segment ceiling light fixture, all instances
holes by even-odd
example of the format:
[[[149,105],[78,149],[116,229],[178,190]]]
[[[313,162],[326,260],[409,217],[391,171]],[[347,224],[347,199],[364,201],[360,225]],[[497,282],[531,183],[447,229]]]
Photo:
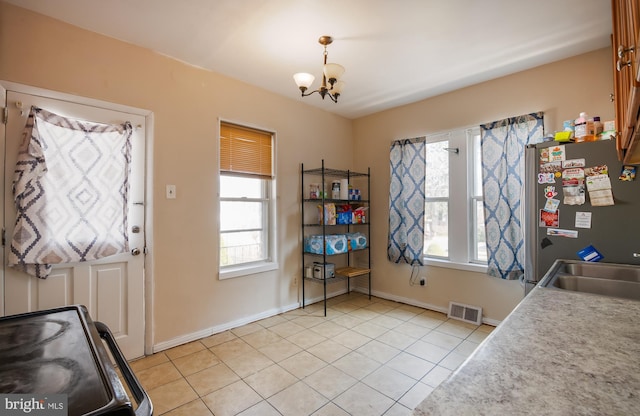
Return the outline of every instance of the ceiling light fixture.
[[[324,101],[325,96],[329,96],[333,102],[337,102],[338,99],[344,86],[344,82],[339,80],[345,70],[343,66],[333,63],[327,63],[327,45],[331,44],[333,40],[331,36],[321,36],[318,41],[324,48],[324,60],[322,84],[319,88],[308,93],[306,92],[313,82],[315,78],[312,74],[306,73],[297,73],[293,75],[295,81],[298,87],[301,91],[303,97],[311,95],[317,91]]]

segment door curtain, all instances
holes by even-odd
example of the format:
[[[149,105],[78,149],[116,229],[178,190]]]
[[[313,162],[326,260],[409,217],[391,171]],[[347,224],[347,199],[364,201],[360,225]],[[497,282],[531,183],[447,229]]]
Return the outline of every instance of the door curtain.
[[[13,179],[13,192],[17,214],[14,232],[11,238],[8,265],[40,278],[47,278],[54,264],[81,262],[97,259],[129,251],[127,219],[131,149],[132,125],[128,122],[119,125],[95,123],[67,118],[32,106],[24,132]]]

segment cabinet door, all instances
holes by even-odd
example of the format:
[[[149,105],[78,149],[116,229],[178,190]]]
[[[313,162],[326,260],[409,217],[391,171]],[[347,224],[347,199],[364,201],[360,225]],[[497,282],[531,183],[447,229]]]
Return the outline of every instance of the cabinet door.
[[[614,0],[615,5],[613,9],[614,23],[614,42],[613,46],[614,56],[615,76],[618,81],[618,91],[616,91],[616,113],[617,129],[621,135],[619,140],[621,149],[627,149],[628,145],[628,123],[626,111],[628,107],[631,83],[628,68],[624,66],[624,56],[628,55],[628,52],[624,52],[628,47],[628,43],[627,23],[628,19],[627,14],[626,0]]]
[[[629,24],[631,39],[635,46],[634,65],[634,69],[633,74],[637,74],[635,78],[637,84],[640,80],[640,59],[640,2],[637,0],[627,0],[629,19]]]
[[[640,106],[640,83],[638,77],[640,66],[640,45],[639,41],[640,17],[640,8],[638,0],[626,0],[624,13],[625,21],[625,25],[624,44],[627,49],[633,50],[625,53],[621,59],[625,63],[629,61],[630,65],[621,70],[628,81],[629,94],[629,98],[626,116],[626,127],[629,131],[630,137],[635,127],[638,116],[638,109]]]
[[[638,30],[640,26],[639,7],[636,0],[612,0],[613,38],[614,89],[617,129],[619,133],[617,143],[620,156],[625,150],[629,150],[637,118],[637,111],[640,104],[640,83],[637,78],[640,54],[638,50]]]

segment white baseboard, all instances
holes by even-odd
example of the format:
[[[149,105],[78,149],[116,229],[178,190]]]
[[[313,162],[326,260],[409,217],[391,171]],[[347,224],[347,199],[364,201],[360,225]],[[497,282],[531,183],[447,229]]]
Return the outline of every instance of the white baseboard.
[[[378,291],[372,289],[371,293],[373,297],[374,296],[384,299],[419,307],[447,314],[448,310],[449,309],[422,302],[417,301],[414,299],[399,296]],[[355,287],[354,290],[364,294],[368,294],[368,288],[364,287]]]
[[[284,306],[280,308],[276,308],[263,312],[220,325],[183,335],[169,340],[154,344],[153,349],[153,353],[155,353],[210,336],[227,330],[235,328],[292,310],[298,309],[301,305],[297,302],[292,304]]]
[[[414,299],[403,297],[374,290],[370,291],[372,295],[380,298],[394,301],[431,310],[447,314],[449,309],[446,307],[442,307],[423,302],[420,302]],[[482,323],[493,326],[497,326],[502,322],[500,321],[484,317],[482,319]],[[368,294],[368,288],[356,286],[353,290],[361,293]]]

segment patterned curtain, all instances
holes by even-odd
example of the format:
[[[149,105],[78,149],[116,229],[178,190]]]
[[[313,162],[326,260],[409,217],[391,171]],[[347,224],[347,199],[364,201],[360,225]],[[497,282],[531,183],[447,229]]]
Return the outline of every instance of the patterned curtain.
[[[32,107],[24,132],[14,175],[13,190],[17,215],[8,261],[9,265],[39,278],[47,278],[53,264],[79,262],[96,259],[129,251],[127,229],[127,205],[128,199],[132,126],[129,122],[119,125],[100,124],[69,119],[38,108]]]
[[[526,145],[540,142],[543,137],[543,113],[539,112],[498,121],[481,126],[481,140],[483,192],[488,262],[488,275],[505,279],[518,279],[524,274],[524,218],[522,218],[522,202],[524,182],[524,151]]]
[[[423,265],[424,231],[425,199],[425,152],[426,148],[425,137],[394,141],[391,146],[390,153],[390,174],[391,178],[389,200],[389,222],[388,255],[389,260],[396,263],[407,263],[413,265]]]

